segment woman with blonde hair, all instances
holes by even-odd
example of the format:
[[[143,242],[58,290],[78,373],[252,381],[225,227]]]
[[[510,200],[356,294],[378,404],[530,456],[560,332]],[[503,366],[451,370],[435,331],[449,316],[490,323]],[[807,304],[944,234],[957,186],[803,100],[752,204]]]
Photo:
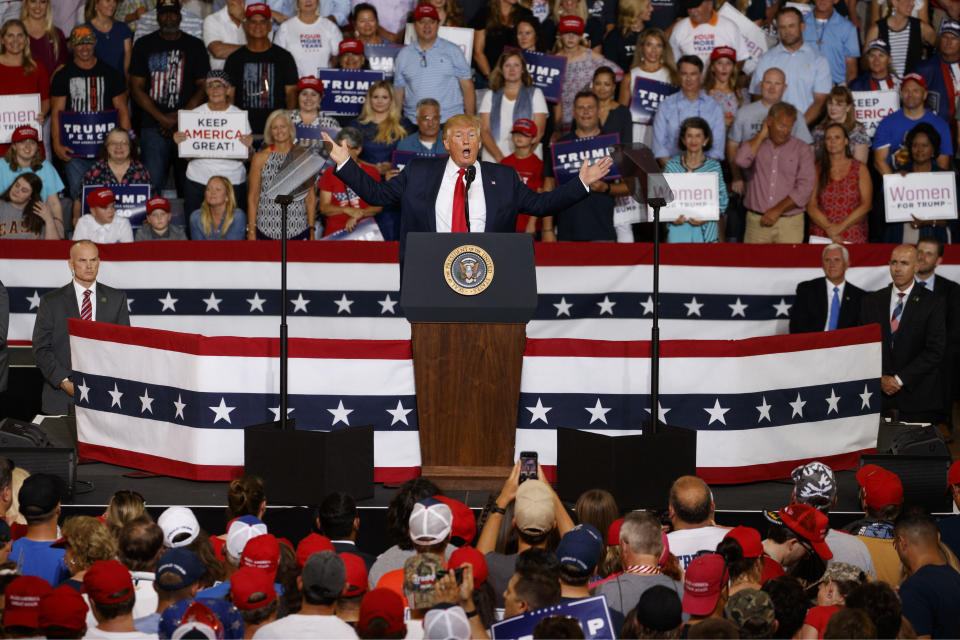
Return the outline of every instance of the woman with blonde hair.
[[[39,94],[41,99],[40,110],[36,122],[32,126],[41,127],[50,110],[50,101],[49,97],[50,81],[48,70],[42,65],[33,60],[29,45],[27,32],[23,22],[15,19],[6,21],[0,29],[0,95]],[[0,155],[5,154],[10,144],[0,144]]]
[[[399,106],[396,101],[392,83],[383,79],[373,83],[369,88],[360,115],[347,125],[356,128],[363,134],[363,149],[361,159],[376,166],[379,173],[383,176],[392,168],[392,154],[398,142],[416,127],[403,117]]]
[[[730,129],[736,114],[743,101],[743,97],[738,91],[737,87],[739,75],[736,64],[736,51],[729,47],[717,47],[712,51],[703,88],[706,93],[715,99],[723,110],[726,129]]]
[[[618,11],[618,22],[616,27],[607,34],[602,46],[602,52],[605,57],[625,69],[630,67],[639,43],[639,39],[644,30],[646,23],[652,18],[653,8],[651,0],[620,0]]]
[[[638,39],[636,49],[630,71],[629,78],[625,77],[621,84],[619,98],[620,105],[630,108],[636,79],[642,78],[675,85],[679,85],[679,77],[671,49],[665,32],[655,26],[644,30]],[[633,141],[650,145],[652,141],[652,119],[648,122],[634,121]]]
[[[279,240],[285,235],[289,240],[303,240],[312,239],[316,212],[316,191],[310,188],[305,199],[295,201],[288,206],[286,230],[281,227],[282,213],[280,206],[273,199],[261,196],[275,181],[288,154],[292,150],[295,138],[295,128],[286,109],[278,109],[269,114],[265,123],[264,146],[252,158],[249,174],[247,204],[252,217],[247,227],[247,240],[264,239]]]
[[[131,29],[125,22],[114,19],[118,0],[86,0],[84,11],[84,18],[87,25],[93,29],[97,37],[97,42],[94,49],[96,58],[102,61],[122,73],[126,79],[131,61],[133,35]]]
[[[120,529],[128,522],[146,513],[145,499],[137,492],[129,490],[121,490],[114,493],[103,516],[104,520],[113,536],[119,536]]]
[[[51,77],[59,68],[70,60],[69,52],[66,39],[62,31],[54,25],[51,0],[25,0],[21,6],[20,18],[29,37],[29,48],[34,61],[44,65],[48,73]]]
[[[118,551],[117,541],[105,523],[93,517],[80,515],[69,518],[61,527],[61,537],[64,542],[56,543],[65,549],[64,561],[71,577],[62,583],[70,586],[78,590],[82,589],[84,575],[97,561],[115,559]]]
[[[558,129],[552,136],[558,137],[570,130],[573,119],[573,105],[576,94],[591,84],[595,70],[608,65],[616,74],[622,72],[621,68],[601,55],[598,47],[591,49],[584,38],[584,20],[574,15],[567,15],[562,18],[558,28],[559,35],[554,50],[555,54],[566,58],[566,65],[559,103],[554,107],[556,120],[560,123]],[[584,0],[578,0],[582,6]],[[565,4],[571,0],[563,0]]]
[[[245,212],[237,207],[234,188],[228,179],[222,176],[212,176],[207,183],[201,207],[189,214],[190,236],[192,240],[242,240],[246,237],[247,217]]]
[[[481,101],[478,112],[481,122],[481,137],[483,145],[483,161],[500,162],[504,157],[513,153],[512,130],[514,122],[521,118],[529,119],[536,123],[538,135],[533,142],[534,148],[538,145],[546,126],[548,107],[542,91],[534,86],[523,55],[518,49],[505,50],[499,57],[490,75],[490,91],[486,93]]]
[[[562,18],[566,16],[575,16],[584,21],[584,28],[583,35],[589,47],[596,53],[600,55],[604,34],[604,26],[599,18],[591,16],[585,0],[556,0],[551,16],[543,21],[541,33],[544,42],[549,45],[557,39]]]

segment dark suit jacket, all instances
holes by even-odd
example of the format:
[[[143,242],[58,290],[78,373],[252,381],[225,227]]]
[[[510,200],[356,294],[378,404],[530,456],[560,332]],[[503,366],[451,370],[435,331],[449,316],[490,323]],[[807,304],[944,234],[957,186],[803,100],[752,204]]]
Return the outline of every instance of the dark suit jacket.
[[[904,387],[892,396],[882,395],[884,410],[899,409],[902,418],[909,420],[935,420],[939,412],[942,398],[939,374],[939,368],[946,349],[946,327],[943,301],[928,290],[915,285],[904,308],[894,346],[890,345],[890,308],[891,284],[880,290],[865,295],[862,302],[860,324],[880,323],[882,331],[882,371],[883,375],[899,375]]]
[[[72,283],[48,293],[41,297],[33,332],[33,351],[34,359],[44,378],[42,409],[45,414],[56,415],[66,414],[73,401],[60,387],[61,382],[72,375],[72,368],[68,326],[68,319],[81,317]],[[125,293],[97,282],[95,321],[130,326]]]
[[[420,158],[412,160],[400,174],[391,180],[383,182],[375,181],[353,161],[349,161],[335,174],[369,204],[376,206],[399,206],[401,212],[400,235],[400,256],[403,260],[406,233],[411,232],[436,232],[435,204],[448,158]],[[480,170],[486,206],[486,221],[484,229],[470,228],[474,232],[515,232],[517,213],[521,211],[534,216],[551,215],[586,197],[588,193],[579,180],[572,180],[554,191],[538,194],[522,183],[514,168],[482,161]]]
[[[335,550],[338,554],[343,553],[349,553],[359,556],[364,562],[368,572],[377,558],[373,555],[361,550],[356,546],[345,542],[337,541],[332,542]]]
[[[822,277],[799,283],[796,289],[796,294],[791,311],[789,326],[790,333],[802,333],[823,331],[827,321],[828,308],[826,278]],[[840,329],[858,326],[861,299],[865,292],[847,281],[843,288],[838,325]]]
[[[940,418],[947,424],[952,423],[952,407],[960,365],[960,284],[936,273],[933,294],[943,301],[944,306],[947,337],[946,349],[941,368],[941,388],[943,395],[943,414]]]

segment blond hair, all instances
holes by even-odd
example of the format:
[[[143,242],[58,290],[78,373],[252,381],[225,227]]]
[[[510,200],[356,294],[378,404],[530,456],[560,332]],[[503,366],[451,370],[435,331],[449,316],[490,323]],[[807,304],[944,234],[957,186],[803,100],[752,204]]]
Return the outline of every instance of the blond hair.
[[[60,49],[60,43],[57,34],[57,29],[54,25],[52,10],[52,0],[47,2],[46,14],[44,20],[44,30],[46,37],[52,48],[54,60],[59,57]],[[19,20],[23,22],[27,19],[29,11],[27,6],[30,0],[25,0],[22,5]]]
[[[628,35],[639,16],[646,10],[650,3],[650,0],[620,0],[618,13],[617,26],[624,35]]]
[[[15,522],[23,525],[27,524],[26,518],[20,513],[18,495],[23,483],[30,475],[28,471],[20,467],[16,467],[12,470],[11,485],[11,494],[12,502],[5,516],[5,520],[11,524]]]
[[[6,54],[6,49],[2,40],[7,34],[10,28],[17,25],[23,32],[25,40],[25,46],[22,55],[22,64],[25,76],[33,73],[36,69],[36,64],[32,57],[30,48],[29,35],[22,21],[18,19],[11,19],[6,21],[0,29],[0,54]]]
[[[671,84],[679,85],[679,76],[669,41],[664,31],[656,27],[648,27],[642,32],[638,38],[633,59],[631,63],[631,69],[639,66],[644,62],[643,51],[645,42],[651,37],[657,38],[661,43],[663,50],[662,56],[660,60],[656,61],[660,64],[667,70]]]
[[[62,535],[67,539],[74,563],[70,568],[72,574],[88,569],[97,561],[115,559],[118,551],[118,545],[116,539],[110,532],[106,524],[94,517],[79,515],[66,520],[62,527]]]
[[[271,146],[274,142],[271,130],[272,125],[275,119],[282,118],[286,123],[290,133],[291,144],[296,136],[296,130],[288,111],[284,109],[277,109],[270,113],[265,123],[264,134],[264,143]]]
[[[475,129],[478,137],[480,136],[481,124],[480,119],[475,116],[464,114],[458,114],[448,119],[444,125],[443,130],[443,139],[446,140],[450,131],[455,128],[462,127],[471,127]]]
[[[210,178],[207,184],[215,180],[220,180],[226,190],[227,202],[221,227],[220,236],[224,237],[232,224],[237,206],[233,186],[226,177],[217,175]],[[205,198],[204,199],[201,205],[201,222],[205,236],[209,237],[212,232],[213,226],[213,214],[210,207]]]
[[[562,6],[562,2],[557,2],[553,11],[553,16],[555,23],[559,26],[561,18],[565,15],[575,15],[579,17],[584,21],[585,26],[589,16],[588,8],[585,0],[577,0],[577,6],[574,12],[570,14],[565,14]]]
[[[386,118],[378,124],[377,133],[372,140],[376,142],[391,144],[407,136],[407,130],[400,124],[402,115],[394,97],[393,85],[388,80],[375,81],[369,88],[360,115],[356,120],[363,125],[373,121],[373,112],[371,104],[371,100],[374,92],[380,89],[387,90],[390,100],[389,107]]]

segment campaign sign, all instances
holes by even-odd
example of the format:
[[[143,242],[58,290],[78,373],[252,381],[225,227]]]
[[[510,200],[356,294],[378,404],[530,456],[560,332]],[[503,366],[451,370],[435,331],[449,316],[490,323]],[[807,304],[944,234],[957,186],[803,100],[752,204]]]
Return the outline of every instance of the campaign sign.
[[[383,72],[364,70],[321,69],[318,73],[323,85],[324,91],[321,103],[321,111],[327,114],[338,115],[359,115],[365,102],[367,91],[372,84],[384,78]]]
[[[533,79],[534,86],[539,87],[547,101],[557,103],[560,99],[566,63],[566,57],[552,55],[535,51],[522,51],[528,70]]]
[[[744,43],[748,53],[748,57],[757,59],[768,50],[768,42],[767,37],[763,30],[742,13],[736,9],[732,3],[724,3],[717,11],[719,15],[728,19],[735,23],[743,37]]]
[[[407,164],[414,158],[424,158],[445,157],[449,154],[433,154],[425,152],[417,152],[393,151],[392,156],[392,167],[398,171],[403,171]]]
[[[395,59],[402,47],[394,44],[364,44],[365,56],[369,64],[371,70],[382,72],[384,75],[384,79],[392,81],[394,76],[395,63]]]
[[[935,172],[911,173],[902,176],[896,173],[883,175],[883,182],[886,223],[910,222],[915,218],[922,220],[943,220],[958,219],[955,172],[949,171],[933,171]]]
[[[228,111],[216,112],[193,110],[179,110],[178,115],[178,130],[186,135],[186,139],[178,145],[178,152],[181,158],[204,158],[237,159],[246,160],[249,156],[249,148],[242,143],[242,137],[250,133],[246,111]]]
[[[554,172],[557,182],[561,185],[578,177],[579,169],[585,160],[592,164],[605,157],[612,156],[612,147],[619,143],[619,134],[606,134],[603,135],[553,143],[551,149]],[[617,180],[622,177],[617,166],[613,165],[604,180]]]
[[[650,124],[662,100],[680,90],[677,86],[637,76],[634,83],[633,94],[630,106],[633,122],[639,124]]]
[[[900,109],[900,93],[895,90],[882,90],[878,91],[856,91],[852,92],[856,120],[864,124],[867,134],[872,139],[881,120],[888,115]]]
[[[297,142],[312,141],[317,141],[322,140],[322,133],[325,132],[329,135],[331,139],[335,139],[340,130],[327,127],[321,127],[306,125],[299,123],[295,125],[296,135]]]
[[[567,602],[534,610],[494,623],[490,629],[492,640],[530,640],[533,636],[533,631],[540,619],[553,615],[568,616],[578,620],[586,638],[596,640],[616,638],[605,597],[600,595]]]
[[[359,220],[352,232],[342,229],[320,239],[318,234],[318,239],[325,241],[356,240],[367,241],[383,241],[383,237],[378,225],[373,217]]]
[[[10,143],[14,130],[21,126],[28,125],[37,129],[41,140],[43,133],[42,128],[37,121],[41,111],[41,99],[39,93],[28,94],[6,95],[0,96],[0,143]]]
[[[664,222],[674,221],[681,215],[688,219],[719,221],[719,187],[718,174],[713,172],[703,172],[699,173],[662,173],[674,197],[666,206],[660,209],[660,220]]]
[[[127,218],[134,232],[141,226],[146,215],[146,203],[150,198],[150,184],[108,184],[106,185],[84,185],[82,196],[82,214],[91,213],[87,204],[87,196],[89,192],[105,186],[111,190],[115,197],[115,208],[117,216]]]
[[[449,41],[458,46],[463,53],[468,67],[470,66],[472,61],[473,45],[475,30],[471,28],[444,26],[440,26],[438,30],[438,37]],[[404,36],[404,44],[410,44],[415,41],[416,35],[413,23],[407,23]]]
[[[116,109],[99,112],[78,112],[64,111],[60,112],[61,144],[71,150],[73,156],[84,158],[95,158],[99,153],[107,134],[117,126],[118,118]]]

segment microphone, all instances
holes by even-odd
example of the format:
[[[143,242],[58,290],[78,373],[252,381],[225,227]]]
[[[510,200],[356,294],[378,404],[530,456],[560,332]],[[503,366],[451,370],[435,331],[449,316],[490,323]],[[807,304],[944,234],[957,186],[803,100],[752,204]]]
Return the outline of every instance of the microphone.
[[[465,169],[465,196],[464,209],[466,226],[469,233],[470,231],[469,200],[469,190],[471,183],[476,179],[476,169],[475,165],[471,165]]]

